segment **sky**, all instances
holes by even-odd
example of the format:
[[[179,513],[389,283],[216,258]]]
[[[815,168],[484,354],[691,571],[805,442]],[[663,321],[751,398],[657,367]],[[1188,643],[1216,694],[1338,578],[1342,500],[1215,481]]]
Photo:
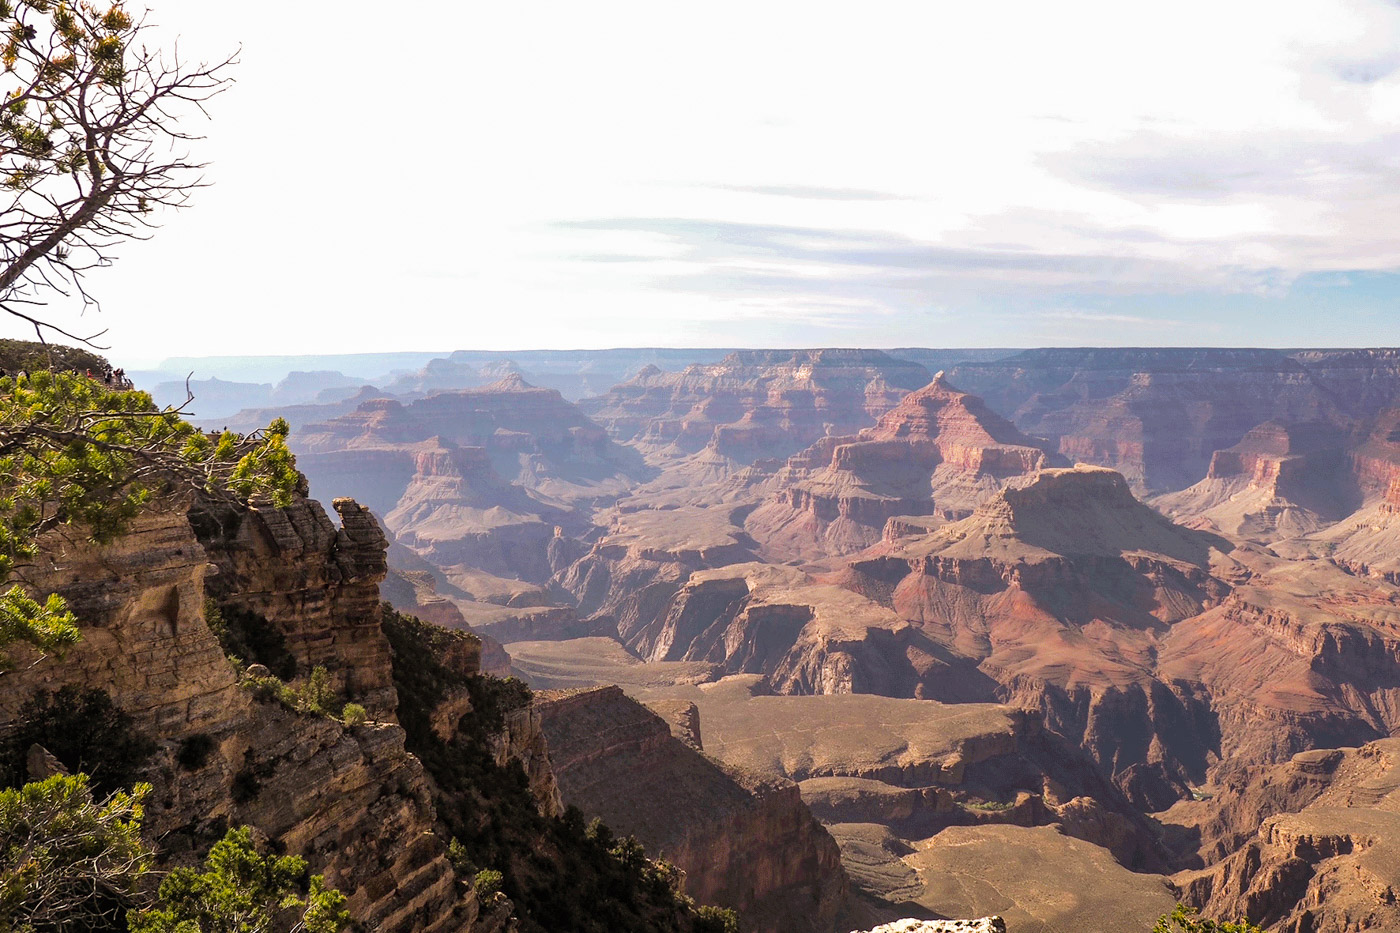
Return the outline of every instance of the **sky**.
[[[151,45],[179,42],[184,56],[215,58],[241,47],[234,86],[188,126],[206,137],[191,146],[212,185],[88,281],[103,310],[80,321],[63,305],[51,312],[65,327],[105,327],[112,358],[138,364],[174,355],[641,346],[1398,345],[1400,333],[1400,4],[1373,0],[996,3],[493,3],[428,0],[404,7],[358,2],[277,4],[275,15],[201,0],[151,0]]]

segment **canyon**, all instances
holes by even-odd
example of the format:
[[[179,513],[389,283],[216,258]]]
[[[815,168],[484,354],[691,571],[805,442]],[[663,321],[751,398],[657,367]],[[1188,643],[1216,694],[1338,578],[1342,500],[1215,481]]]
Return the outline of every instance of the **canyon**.
[[[243,432],[285,415],[304,484],[291,505],[230,507],[201,497],[143,521],[107,550],[54,538],[52,569],[32,582],[63,594],[95,622],[61,677],[42,665],[9,681],[29,692],[83,682],[101,687],[161,740],[166,763],[190,735],[211,735],[217,751],[197,774],[164,778],[160,830],[198,850],[217,819],[240,818],[302,853],[379,929],[504,929],[511,909],[476,900],[447,855],[447,836],[472,834],[470,789],[453,790],[438,758],[469,733],[501,769],[517,769],[542,820],[599,819],[673,866],[696,901],[735,908],[746,932],[918,929],[980,916],[1015,933],[1073,929],[1144,931],[1178,903],[1282,933],[1400,928],[1389,846],[1400,694],[1400,353],[1391,350],[1067,349],[965,351],[908,348],[447,354],[381,378],[308,374],[216,420]],[[349,728],[270,707],[242,688],[204,617],[271,626],[279,647],[258,664],[324,669],[334,689],[366,708],[370,722]],[[465,685],[486,674],[523,679],[534,700],[487,723]],[[502,850],[524,915],[549,883],[540,868]],[[397,657],[457,686],[427,692]],[[249,801],[228,796],[238,774],[265,789]],[[394,623],[379,599],[424,623]],[[568,844],[537,838],[562,866]]]

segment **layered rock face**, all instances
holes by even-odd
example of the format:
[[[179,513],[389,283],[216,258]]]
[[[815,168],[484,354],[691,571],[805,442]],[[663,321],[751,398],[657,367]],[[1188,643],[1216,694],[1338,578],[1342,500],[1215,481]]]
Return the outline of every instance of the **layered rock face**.
[[[1021,487],[1009,487],[967,519],[856,562],[849,584],[886,601],[899,618],[909,621],[946,656],[973,659],[977,671],[997,682],[997,695],[1042,711],[1053,730],[1079,741],[1134,799],[1168,802],[1182,792],[1187,770],[1201,774],[1206,754],[1193,727],[1204,710],[1198,700],[1154,678],[1157,644],[1176,622],[1195,615],[1227,595],[1228,586],[1213,574],[1211,564],[1229,544],[1179,527],[1135,500],[1121,475],[1098,467],[1045,471]]]
[[[631,442],[650,456],[675,459],[708,450],[720,461],[742,467],[759,458],[786,458],[824,436],[853,434],[895,406],[903,395],[929,382],[925,367],[872,350],[806,350],[802,351],[739,351],[724,358],[720,363],[688,366],[681,373],[666,373],[652,367],[600,397],[582,401],[579,406],[618,439]]]
[[[1027,437],[976,398],[951,387],[940,371],[929,385],[906,396],[896,407],[882,415],[875,426],[848,437],[827,436],[790,460],[771,485],[776,489],[767,502],[750,515],[744,527],[777,558],[818,557],[857,551],[880,540],[889,519],[902,515],[932,516],[945,521],[964,518],[1009,480],[1060,462],[1043,443]]]
[[[513,375],[484,388],[432,395],[406,403],[389,398],[365,402],[355,411],[292,436],[299,462],[317,489],[362,495],[397,540],[444,573],[461,598],[487,600],[510,585],[497,583],[497,579],[545,583],[553,572],[548,549],[557,533],[584,534],[589,528],[588,514],[593,504],[610,502],[649,472],[637,454],[619,446],[554,390],[536,389]]]
[[[338,463],[355,461],[369,451],[390,451],[402,454],[430,441],[442,446],[484,448],[498,475],[548,498],[573,503],[609,498],[627,487],[629,471],[640,469],[640,459],[610,441],[605,432],[553,390],[535,388],[514,375],[486,387],[431,395],[405,404],[392,398],[365,402],[355,412],[306,429],[292,440],[294,449],[313,486],[320,488],[319,475],[336,472]],[[356,490],[346,487],[343,492],[354,495]]]
[[[1358,748],[1322,750],[1304,753],[1249,782],[1232,787],[1217,799],[1196,805],[1196,813],[1173,811],[1174,816],[1201,832],[1210,866],[1178,875],[1175,880],[1188,900],[1214,916],[1245,916],[1268,929],[1321,932],[1400,929],[1400,869],[1396,842],[1400,835],[1400,741],[1388,739]],[[1218,858],[1218,847],[1229,848],[1230,854]]]
[[[648,661],[705,661],[729,673],[760,673],[776,692],[797,694],[876,693],[897,696],[978,699],[989,697],[984,678],[955,668],[912,626],[886,607],[843,587],[818,581],[796,569],[751,562],[692,572],[653,613],[650,623],[619,632],[623,643]]]
[[[1274,540],[1309,533],[1344,516],[1355,504],[1346,464],[1344,435],[1335,426],[1325,423],[1286,424],[1268,421],[1250,430],[1237,445],[1214,452],[1206,478],[1187,489],[1155,499],[1154,504],[1168,515],[1196,525],[1260,540]]]
[[[998,361],[958,366],[950,376],[1031,434],[1050,438],[1070,460],[1109,466],[1123,473],[1135,487],[1155,492],[1185,489],[1205,476],[1214,452],[1237,444],[1251,428],[1271,420],[1288,424],[1323,421],[1345,426],[1351,417],[1304,363],[1276,350],[1128,349],[1034,350]]]
[[[484,448],[441,448],[418,450],[414,457],[415,472],[393,509],[384,516],[385,525],[400,543],[440,569],[463,566],[501,576],[539,582],[549,579],[548,544],[562,525],[577,526],[580,519],[570,511],[534,499],[523,487],[507,483],[496,473]]]
[[[337,530],[317,501],[300,497],[287,509],[262,506],[235,508],[212,503],[198,504],[190,511],[189,521],[217,572],[208,579],[207,592],[223,609],[248,613],[268,623],[280,633],[303,675],[316,666],[326,666],[337,689],[357,699],[375,713],[391,715],[397,704],[389,671],[388,648],[378,624],[379,586],[386,573],[385,538],[373,516],[351,498],[336,499],[333,504],[343,523]]]
[[[1392,624],[1396,593],[1391,586],[1355,577],[1324,561],[1279,561],[1266,554],[1241,554],[1246,575],[1220,604],[1197,616],[1174,625],[1157,655],[1158,676],[1171,683],[1186,684],[1209,700],[1212,712],[1208,725],[1223,761],[1213,771],[1217,778],[1260,764],[1280,761],[1309,748],[1357,744],[1394,733],[1400,726],[1400,689],[1394,674],[1400,655],[1400,637]]]
[[[754,543],[733,523],[728,509],[689,508],[618,514],[611,529],[585,555],[561,570],[556,579],[575,599],[579,616],[601,619],[607,629],[628,643],[655,623],[692,572],[753,560]]]
[[[1088,929],[1132,933],[1145,929],[1173,903],[1162,875],[1133,873],[1162,864],[1154,831],[1107,782],[1086,755],[1040,727],[1037,716],[998,704],[949,704],[866,695],[773,696],[758,675],[736,675],[706,684],[631,688],[651,707],[685,724],[681,711],[696,707],[706,750],[733,767],[798,780],[803,799],[836,839],[856,895],[844,916],[842,930],[911,915],[975,916],[993,909],[1005,911],[1014,930]]]
[[[1165,861],[1151,830],[1084,754],[1045,730],[1029,711],[988,703],[951,704],[859,694],[812,696],[765,695],[761,678],[736,675],[714,684],[641,690],[639,695],[654,707],[660,697],[697,706],[707,749],[733,766],[799,781],[802,797],[821,821],[833,827],[879,824],[912,844],[932,837],[949,826],[1007,823],[1023,826],[1058,824],[1067,833],[1110,849],[1124,864],[1140,868],[1160,867]]]
[[[836,844],[804,806],[795,783],[727,766],[673,736],[665,721],[614,687],[544,697],[540,705],[551,758],[565,802],[579,806],[587,816],[600,816],[617,832],[635,835],[651,851],[667,859],[686,873],[686,891],[700,902],[726,904],[738,910],[745,929],[756,931],[832,931],[847,888]]]
[[[354,612],[361,597],[374,595],[383,567],[382,538],[377,558],[353,503],[341,504],[348,529],[337,533],[314,505],[301,501],[288,510],[249,509],[224,526],[224,534],[203,547],[183,509],[147,514],[111,546],[98,547],[53,537],[43,543],[44,565],[29,576],[37,591],[61,593],[81,621],[83,638],[64,659],[23,665],[8,675],[0,700],[0,719],[8,721],[33,691],[72,685],[103,690],[149,734],[160,738],[159,751],[146,770],[155,787],[145,826],[168,852],[207,846],[228,823],[249,823],[281,846],[306,857],[311,868],[347,894],[351,911],[369,925],[400,933],[471,928],[477,913],[475,897],[462,891],[433,825],[436,819],[420,764],[404,750],[403,732],[389,722],[347,728],[327,718],[291,713],[274,704],[256,703],[243,688],[203,616],[206,580],[229,585],[237,577],[255,588],[246,596],[286,633],[299,661],[324,663],[375,708],[394,698],[382,636]],[[194,769],[175,763],[182,741],[207,736],[213,751]],[[198,524],[209,519],[208,510],[197,510]]]

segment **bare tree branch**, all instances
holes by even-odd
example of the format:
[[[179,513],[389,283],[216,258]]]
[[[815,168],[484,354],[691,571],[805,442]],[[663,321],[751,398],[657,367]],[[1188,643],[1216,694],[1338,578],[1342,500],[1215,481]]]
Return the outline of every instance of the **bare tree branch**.
[[[0,310],[32,325],[42,341],[46,331],[93,346],[105,331],[84,335],[57,326],[46,314],[18,310],[18,305],[41,305],[46,295],[76,296],[84,310],[101,308],[83,281],[85,272],[112,264],[116,247],[125,240],[145,238],[157,226],[152,215],[157,208],[186,206],[191,192],[205,185],[202,163],[193,162],[183,148],[196,139],[179,122],[196,112],[207,117],[206,102],[229,87],[236,54],[213,64],[184,62],[176,44],[168,54],[138,44],[154,27],[116,5],[104,11],[88,3],[36,3],[31,0],[0,0],[0,92],[11,82],[0,104],[0,190],[11,192],[0,216]]]

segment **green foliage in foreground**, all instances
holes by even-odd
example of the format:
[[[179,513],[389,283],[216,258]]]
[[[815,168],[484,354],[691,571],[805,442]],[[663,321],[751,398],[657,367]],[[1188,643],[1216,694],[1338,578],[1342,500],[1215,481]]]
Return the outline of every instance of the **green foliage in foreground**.
[[[0,792],[0,930],[41,933],[187,933],[338,933],[351,923],[342,893],[326,886],[321,875],[307,877],[307,863],[298,857],[259,853],[246,826],[233,828],[212,848],[202,870],[178,868],[165,877],[153,902],[146,884],[154,856],[141,840],[142,802],[151,789],[147,784],[113,794],[103,803],[94,803],[86,775],[60,776]]]
[[[147,393],[120,390],[81,375],[40,371],[25,377],[0,377],[0,585],[35,558],[41,534],[63,525],[77,527],[93,542],[105,543],[122,534],[139,513],[161,497],[185,488],[244,498],[264,495],[280,505],[289,502],[299,480],[286,440],[288,424],[280,418],[258,435],[241,437],[228,432],[213,438],[182,419],[176,411],[159,409]],[[15,586],[0,595],[0,670],[10,662],[4,648],[22,642],[45,654],[60,652],[77,639],[76,621],[61,599],[51,596],[40,603]]]
[[[1161,916],[1153,928],[1151,933],[1265,933],[1262,929],[1244,920],[1236,921],[1218,921],[1200,917],[1197,909],[1179,903],[1173,912]]]
[[[289,933],[337,933],[351,923],[342,893],[325,885],[323,877],[317,874],[306,881],[307,866],[303,859],[293,856],[262,855],[255,849],[248,827],[233,828],[211,849],[203,872],[188,868],[174,869],[160,884],[157,906],[130,916],[130,933],[264,933],[274,928],[274,922],[283,911],[296,911]]]
[[[139,893],[141,880],[150,868],[150,854],[140,839],[141,801],[151,788],[141,784],[130,792],[119,791],[99,805],[93,801],[86,776],[58,776],[17,789],[0,791],[0,929],[84,933],[120,929],[120,922]]]

